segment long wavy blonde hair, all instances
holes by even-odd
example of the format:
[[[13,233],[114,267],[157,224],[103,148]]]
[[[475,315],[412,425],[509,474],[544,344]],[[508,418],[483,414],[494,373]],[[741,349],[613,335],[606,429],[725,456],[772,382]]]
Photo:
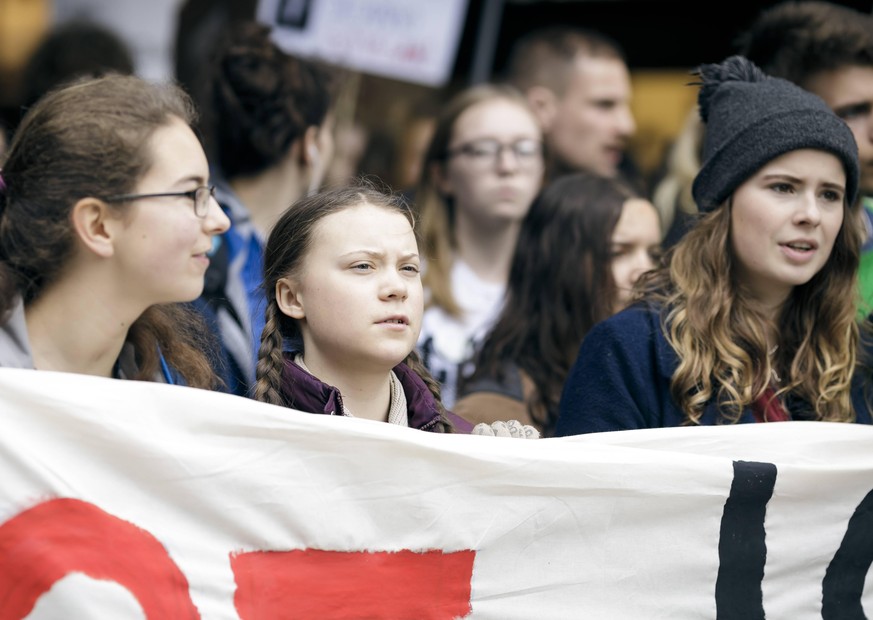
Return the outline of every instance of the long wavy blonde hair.
[[[716,398],[725,422],[734,424],[748,406],[764,394],[774,375],[780,379],[776,397],[795,396],[808,404],[810,416],[818,420],[848,422],[856,418],[849,395],[860,331],[856,322],[856,281],[863,228],[856,207],[845,206],[844,219],[828,262],[808,283],[796,287],[782,309],[778,327],[771,324],[736,280],[730,241],[731,201],[704,216],[666,256],[662,265],[639,282],[637,298],[660,305],[663,332],[680,359],[671,381],[671,395],[686,416],[686,425],[698,424],[707,403]],[[771,357],[766,336],[769,330],[779,334],[778,347]]]

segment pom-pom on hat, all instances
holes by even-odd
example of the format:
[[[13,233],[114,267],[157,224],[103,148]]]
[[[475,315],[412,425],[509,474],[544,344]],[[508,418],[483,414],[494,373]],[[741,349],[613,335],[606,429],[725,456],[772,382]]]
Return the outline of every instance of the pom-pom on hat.
[[[842,162],[846,176],[846,198],[852,205],[857,197],[859,177],[858,149],[853,136],[846,123],[836,116],[819,97],[785,80],[768,76],[749,60],[741,56],[733,56],[718,64],[703,65],[696,71],[702,80],[698,98],[700,115],[706,126],[702,156],[703,164],[693,183],[692,191],[699,210],[711,211],[726,201],[737,187],[770,161],[793,150],[814,149],[832,153]]]

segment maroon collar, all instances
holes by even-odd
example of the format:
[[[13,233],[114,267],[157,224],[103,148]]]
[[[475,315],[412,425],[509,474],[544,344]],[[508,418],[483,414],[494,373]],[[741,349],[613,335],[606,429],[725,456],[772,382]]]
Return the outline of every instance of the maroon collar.
[[[323,382],[293,362],[293,354],[286,353],[282,376],[282,395],[289,407],[309,413],[332,415],[342,415],[342,396],[337,388]],[[408,423],[411,428],[428,431],[433,430],[440,420],[439,407],[435,398],[419,375],[402,362],[393,369],[400,382],[407,400]],[[473,425],[456,415],[447,411],[447,416],[458,433],[470,433]]]

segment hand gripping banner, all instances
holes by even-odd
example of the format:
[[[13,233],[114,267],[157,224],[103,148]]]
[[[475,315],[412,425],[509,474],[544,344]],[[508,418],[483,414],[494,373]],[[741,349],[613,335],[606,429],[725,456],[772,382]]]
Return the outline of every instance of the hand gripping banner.
[[[873,427],[795,422],[727,427],[662,429],[532,441],[478,436],[441,436],[375,422],[305,414],[232,396],[182,387],[5,368],[0,371],[0,620],[60,618],[214,619],[245,620],[296,618],[489,619],[862,618],[873,615]]]

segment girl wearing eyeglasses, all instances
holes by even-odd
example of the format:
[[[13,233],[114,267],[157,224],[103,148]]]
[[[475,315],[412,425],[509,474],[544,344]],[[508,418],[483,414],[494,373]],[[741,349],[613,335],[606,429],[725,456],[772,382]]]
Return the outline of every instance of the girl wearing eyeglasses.
[[[522,222],[542,182],[544,167],[539,127],[523,96],[509,86],[480,85],[463,92],[447,104],[438,120],[423,166],[423,174],[416,196],[416,205],[420,212],[425,263],[423,277],[427,301],[418,346],[425,364],[442,386],[444,403],[451,408],[455,399],[459,375],[469,362],[475,344],[491,325],[501,308],[513,252]]]
[[[191,301],[201,293],[214,236],[228,229],[229,221],[212,198],[207,160],[191,126],[194,111],[185,93],[174,87],[153,85],[135,77],[115,76],[80,82],[48,94],[29,111],[15,135],[0,176],[0,366],[31,368],[119,378],[172,382],[210,389],[216,383],[198,329],[202,323],[176,303]]]

